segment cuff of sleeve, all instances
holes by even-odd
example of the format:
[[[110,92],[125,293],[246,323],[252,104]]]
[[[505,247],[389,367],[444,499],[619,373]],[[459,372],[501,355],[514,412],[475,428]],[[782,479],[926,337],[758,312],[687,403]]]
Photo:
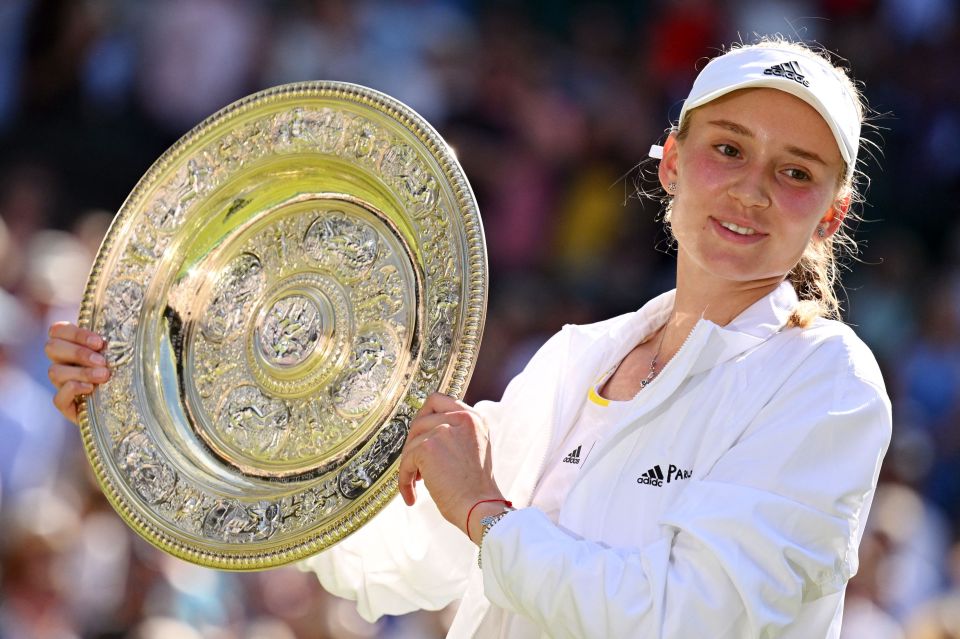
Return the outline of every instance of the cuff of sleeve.
[[[562,531],[539,509],[532,507],[515,510],[509,513],[493,526],[483,539],[480,549],[484,588],[487,598],[494,604],[515,612],[519,610],[511,593],[522,589],[521,581],[526,572],[523,568],[523,542],[531,538],[541,540],[547,543],[558,541],[570,541],[570,537]]]

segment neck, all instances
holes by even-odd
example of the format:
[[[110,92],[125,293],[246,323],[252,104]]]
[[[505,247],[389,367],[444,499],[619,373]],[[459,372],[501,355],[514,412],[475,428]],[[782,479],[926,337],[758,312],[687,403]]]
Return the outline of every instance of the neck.
[[[674,308],[666,327],[666,333],[663,337],[660,360],[664,362],[675,354],[701,317],[723,327],[753,304],[776,289],[783,280],[783,276],[747,282],[736,282],[727,280],[705,279],[702,272],[684,267],[682,258],[678,258],[677,287]]]

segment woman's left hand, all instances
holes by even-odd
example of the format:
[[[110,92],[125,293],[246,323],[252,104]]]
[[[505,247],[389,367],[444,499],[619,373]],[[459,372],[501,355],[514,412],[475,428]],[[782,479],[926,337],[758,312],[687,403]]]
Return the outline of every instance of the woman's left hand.
[[[479,525],[472,525],[468,531],[467,515],[473,505],[482,500],[502,500],[503,496],[493,477],[487,428],[481,416],[466,404],[443,394],[433,393],[426,401],[411,423],[406,443],[403,450],[399,470],[399,490],[407,505],[413,505],[416,500],[416,482],[421,478],[443,517],[473,538],[477,537]]]

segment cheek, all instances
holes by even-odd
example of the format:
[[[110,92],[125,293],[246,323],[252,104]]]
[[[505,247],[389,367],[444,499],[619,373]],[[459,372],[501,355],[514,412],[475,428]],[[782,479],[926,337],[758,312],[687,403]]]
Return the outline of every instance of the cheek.
[[[813,189],[787,189],[781,191],[777,199],[778,207],[782,213],[784,219],[794,226],[814,228],[830,207],[830,200],[820,191]]]
[[[703,214],[713,211],[726,187],[727,174],[717,162],[711,160],[709,154],[703,153],[689,154],[687,161],[681,166],[679,178],[679,193],[675,199],[671,221],[674,228],[693,227],[700,228],[707,226],[707,216]],[[685,187],[684,185],[696,185],[696,188]]]
[[[726,173],[721,165],[711,153],[695,153],[685,165],[685,169],[684,174],[696,181],[699,187],[709,189],[719,188],[722,184],[725,178]]]

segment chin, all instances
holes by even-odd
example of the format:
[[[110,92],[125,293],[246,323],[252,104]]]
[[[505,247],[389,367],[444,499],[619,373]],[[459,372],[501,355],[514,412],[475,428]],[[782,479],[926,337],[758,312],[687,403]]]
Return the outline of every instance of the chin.
[[[778,269],[770,269],[758,268],[757,260],[742,256],[732,256],[726,255],[709,257],[702,262],[704,270],[715,278],[735,283],[766,282],[773,280],[782,280],[788,272]]]
[[[781,258],[775,261],[770,259],[773,246],[757,247],[739,247],[719,246],[713,243],[701,242],[691,251],[687,251],[686,259],[690,260],[694,269],[710,279],[723,280],[733,283],[764,282],[783,279],[795,264],[785,264]],[[678,244],[681,254],[684,253],[682,239],[678,239]],[[678,255],[679,261],[685,259],[682,255]]]

